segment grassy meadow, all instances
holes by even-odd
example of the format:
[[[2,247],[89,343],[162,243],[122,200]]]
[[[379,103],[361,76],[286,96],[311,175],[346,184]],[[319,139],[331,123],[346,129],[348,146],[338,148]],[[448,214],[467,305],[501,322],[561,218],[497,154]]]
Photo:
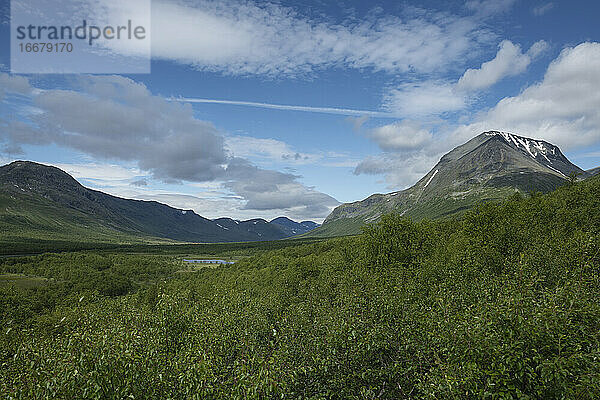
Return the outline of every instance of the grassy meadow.
[[[273,399],[286,398],[321,399],[477,398],[494,399],[592,399],[600,396],[600,182],[597,178],[569,185],[547,195],[514,196],[502,203],[482,204],[458,218],[416,222],[391,214],[357,236],[324,240],[303,240],[217,245],[137,245],[0,259],[0,397],[12,399],[51,398]],[[189,266],[182,261],[185,257],[227,259],[237,263],[226,266]]]

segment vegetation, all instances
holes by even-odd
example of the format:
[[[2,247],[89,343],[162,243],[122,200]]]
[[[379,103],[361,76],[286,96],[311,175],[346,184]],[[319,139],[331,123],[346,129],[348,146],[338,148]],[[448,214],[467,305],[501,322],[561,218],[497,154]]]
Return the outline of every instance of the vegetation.
[[[120,198],[84,187],[67,173],[57,168],[27,161],[16,161],[0,167],[0,255],[15,255],[28,248],[30,253],[37,250],[54,251],[93,249],[114,247],[118,244],[150,244],[183,242],[211,243],[277,240],[290,237],[302,232],[307,232],[312,226],[298,223],[283,217],[270,222],[260,219],[237,221],[226,217],[212,220],[201,217],[191,210],[177,209],[155,201],[144,201]]]
[[[0,283],[0,398],[357,398],[494,398],[599,398],[600,389],[600,178],[569,184],[548,195],[514,196],[501,204],[481,204],[458,219],[412,221],[393,214],[357,236],[312,242],[290,241],[278,248],[211,248],[211,254],[242,258],[232,266],[189,269],[175,252],[146,254],[110,250],[5,258],[0,266],[2,276],[36,278],[36,284],[19,285],[7,278]],[[190,247],[180,253],[204,252]]]
[[[415,220],[458,217],[479,202],[504,200],[516,192],[526,194],[532,191],[547,193],[580,178],[584,179],[592,175],[570,162],[562,153],[559,148],[549,143],[507,133],[488,131],[475,137],[442,156],[440,160],[427,174],[411,187],[401,191],[385,194],[373,194],[364,200],[340,205],[333,210],[321,226],[305,236],[315,237],[336,236],[359,233],[362,226],[379,220],[381,216],[393,212]]]

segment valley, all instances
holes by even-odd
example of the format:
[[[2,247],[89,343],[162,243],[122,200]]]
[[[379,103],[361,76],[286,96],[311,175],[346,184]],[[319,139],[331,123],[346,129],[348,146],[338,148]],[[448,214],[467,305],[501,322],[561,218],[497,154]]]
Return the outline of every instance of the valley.
[[[498,394],[526,393],[535,398],[553,398],[565,393],[579,398],[600,395],[598,362],[600,274],[600,181],[598,176],[564,185],[546,195],[524,196],[518,193],[503,201],[480,203],[456,217],[415,222],[392,213],[355,236],[322,240],[299,239],[259,242],[211,244],[133,244],[115,248],[4,258],[0,259],[0,357],[0,394],[15,398],[186,397],[191,392],[200,398],[242,397],[353,398],[358,392],[390,398],[484,397],[491,391]],[[236,261],[230,265],[189,266],[184,262],[187,258]]]
[[[447,400],[600,400],[600,48],[597,0],[566,1],[466,0],[447,1],[389,0],[196,0],[74,1],[5,0],[0,8],[0,193],[0,400],[138,400]],[[69,31],[56,46],[30,42],[23,32],[37,28],[40,33]]]

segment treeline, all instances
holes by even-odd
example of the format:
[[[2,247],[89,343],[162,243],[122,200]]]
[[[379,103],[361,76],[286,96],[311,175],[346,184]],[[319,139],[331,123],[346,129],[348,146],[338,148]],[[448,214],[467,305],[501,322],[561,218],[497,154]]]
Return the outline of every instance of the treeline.
[[[254,252],[284,248],[301,244],[314,242],[320,240],[312,238],[297,238],[272,241],[239,242],[229,243],[205,243],[201,244],[183,243],[172,243],[150,244],[144,243],[122,244],[115,242],[100,242],[91,240],[87,241],[78,241],[76,236],[68,240],[57,240],[33,238],[13,237],[5,235],[0,235],[0,257],[49,253],[87,251],[109,251],[113,253],[171,254],[228,254],[245,256]]]
[[[600,394],[600,182],[598,178],[566,186],[548,195],[515,196],[500,204],[482,204],[458,219],[414,222],[392,214],[366,229],[362,235],[259,252],[228,267],[175,272],[177,265],[156,255],[140,259],[140,265],[106,254],[96,261],[56,256],[56,272],[51,265],[25,267],[3,264],[4,271],[44,276],[76,285],[79,277],[64,275],[60,265],[87,265],[88,272],[112,271],[130,279],[136,288],[121,296],[86,287],[89,296],[80,301],[77,287],[70,292],[73,300],[20,323],[3,318],[5,329],[0,334],[0,393],[16,398],[262,398],[598,398]],[[143,269],[146,262],[156,274]]]

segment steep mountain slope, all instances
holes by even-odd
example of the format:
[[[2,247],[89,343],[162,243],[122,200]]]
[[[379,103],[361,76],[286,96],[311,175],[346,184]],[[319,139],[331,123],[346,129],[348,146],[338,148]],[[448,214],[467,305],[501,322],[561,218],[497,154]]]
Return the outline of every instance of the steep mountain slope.
[[[306,236],[332,236],[358,233],[362,225],[378,220],[381,215],[390,212],[397,212],[408,217],[418,219],[426,217],[437,218],[457,213],[473,206],[476,202],[501,199],[517,191],[524,192],[535,191],[548,192],[567,182],[570,176],[577,174],[588,177],[588,174],[570,162],[556,146],[544,141],[527,138],[504,132],[490,131],[481,134],[443,156],[435,167],[412,187],[406,190],[385,194],[375,194],[364,200],[338,206],[327,218],[322,226]]]
[[[129,241],[150,240],[157,238],[193,242],[225,242],[281,239],[288,236],[285,232],[263,220],[251,220],[235,226],[228,226],[200,216],[190,210],[180,210],[157,202],[125,199],[110,195],[84,187],[69,175],[60,169],[31,162],[19,161],[0,167],[0,225],[4,233],[9,235],[27,231],[32,232],[41,237],[64,237],[82,236],[99,239],[125,238]]]
[[[586,173],[590,176],[596,175],[596,174],[600,173],[600,167],[597,167],[586,171]]]
[[[292,236],[306,233],[318,227],[319,225],[311,221],[296,222],[286,217],[279,217],[270,221],[270,223],[278,226],[282,230],[289,236]]]
[[[252,238],[255,240],[276,240],[287,237],[293,236],[293,234],[289,234],[283,230],[278,225],[272,224],[263,219],[254,219],[243,221],[234,220],[230,218],[220,218],[213,221],[225,229],[237,232],[241,235],[245,235]]]

